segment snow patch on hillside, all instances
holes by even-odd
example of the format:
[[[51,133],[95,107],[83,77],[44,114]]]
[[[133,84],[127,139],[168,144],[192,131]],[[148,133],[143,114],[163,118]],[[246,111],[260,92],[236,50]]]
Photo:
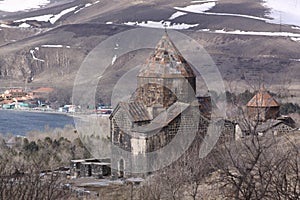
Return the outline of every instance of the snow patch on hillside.
[[[31,54],[33,59],[41,62],[45,62],[45,60],[40,59],[35,56],[35,51],[38,51],[40,49],[37,47],[33,50],[34,49],[30,50],[30,54]]]
[[[111,64],[114,65],[114,64],[117,59],[117,55],[114,55],[112,59],[112,60]]]
[[[46,15],[38,16],[26,18],[19,20],[13,21],[16,22],[23,22],[32,20],[41,21],[47,22],[49,21],[52,16],[53,18],[53,14],[48,14]]]
[[[86,3],[84,7],[89,7],[93,5],[92,3],[87,3],[87,5]]]
[[[0,24],[0,27],[5,28],[12,28],[14,27],[4,24]]]
[[[191,1],[191,3],[204,3],[211,2],[215,2],[218,0],[194,0],[196,1]]]
[[[75,11],[74,14],[76,14],[86,8],[94,5],[99,3],[101,1],[96,1],[93,3],[87,3],[84,5],[85,6]]]
[[[16,22],[24,22],[32,20],[40,21],[49,22],[52,24],[53,24],[57,21],[63,16],[75,10],[78,6],[75,6],[64,10],[57,14],[50,14],[39,16],[32,17],[26,18],[19,20],[13,21]]]
[[[292,61],[300,62],[300,59],[288,59]]]
[[[298,0],[284,0],[286,1],[280,0],[263,0],[265,1],[261,4],[267,8],[270,8],[270,13],[267,15],[272,18],[274,18],[269,22],[280,24],[280,23],[285,24],[300,26],[300,1]]]
[[[228,13],[224,13],[206,12],[212,9],[216,4],[216,1],[196,1],[198,2],[202,2],[202,4],[191,5],[184,7],[174,7],[176,10],[193,13],[200,14],[211,15],[224,16],[239,17],[258,20],[264,21],[268,21],[270,19],[258,17],[249,15],[237,14]]]
[[[31,9],[35,9],[40,8],[50,3],[50,0],[4,0],[0,1],[0,9],[1,11],[10,12],[14,12],[23,11]]]
[[[296,41],[300,41],[300,34],[296,33],[286,32],[264,32],[246,31],[237,30],[231,31],[225,31],[224,29],[220,30],[213,30],[205,29],[201,29],[200,32],[206,32],[217,33],[226,34],[241,35],[245,35],[262,36],[280,37],[289,37],[291,40]]]
[[[57,20],[59,20],[62,16],[67,14],[75,10],[77,10],[75,9],[79,6],[76,6],[69,8],[60,12],[60,13],[55,15],[49,19],[50,23],[54,24]]]
[[[24,22],[25,23],[20,24],[19,27],[22,28],[28,28],[32,27],[28,24]]]
[[[291,37],[291,40],[298,42],[300,42],[300,37]]]
[[[173,15],[169,17],[169,20],[177,19],[175,18],[188,14],[185,12],[178,11],[176,12],[173,14],[171,14]]]
[[[152,28],[159,28],[176,29],[180,30],[184,29],[187,29],[198,26],[200,24],[195,24],[175,23],[171,24],[171,22],[169,21],[163,21],[163,20],[158,22],[154,21],[150,21],[136,22],[126,22],[124,23],[125,25],[138,26]]]
[[[41,47],[48,48],[63,48],[63,45],[41,45]]]
[[[239,14],[225,13],[221,13],[209,12],[218,2],[214,0],[200,0],[198,1],[192,1],[191,4],[185,7],[174,7],[177,11],[192,13],[210,15],[224,16],[239,17],[258,20],[263,21],[270,23],[275,23],[279,24],[279,23],[292,25],[296,26],[300,26],[300,0],[285,0],[287,1],[279,0],[263,0],[262,3],[263,6],[270,9],[270,13],[267,16],[270,18],[266,18],[249,15]],[[171,18],[173,19],[177,17]]]
[[[292,26],[291,28],[296,30],[300,30],[300,27],[296,26]]]
[[[74,14],[75,14],[83,10],[84,9],[93,5],[92,3],[88,3],[84,5],[85,6],[75,11]],[[94,4],[95,4],[95,3],[94,2]]]
[[[203,14],[208,15],[225,16],[238,17],[240,17],[245,18],[258,20],[263,21],[267,21],[270,19],[259,17],[248,15],[239,14],[223,13],[206,12],[204,12],[202,13],[199,14]]]
[[[211,9],[216,5],[216,2],[205,2],[205,3],[193,5],[191,5],[184,7],[173,7],[176,9],[182,11],[196,13],[202,13]]]

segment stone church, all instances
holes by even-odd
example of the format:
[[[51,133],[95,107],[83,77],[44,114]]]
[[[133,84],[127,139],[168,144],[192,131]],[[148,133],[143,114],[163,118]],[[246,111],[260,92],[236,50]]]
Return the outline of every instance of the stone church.
[[[276,99],[268,92],[264,86],[249,100],[249,101],[246,105],[246,112],[248,120],[239,121],[236,125],[235,135],[237,139],[242,138],[248,136],[252,134],[256,134],[261,136],[266,135],[278,135],[287,134],[292,132],[296,130],[296,126],[295,122],[291,117],[285,116],[280,116],[280,105]]]
[[[189,63],[184,58],[171,40],[167,32],[162,37],[153,51],[143,65],[137,76],[137,88],[128,102],[119,102],[110,117],[111,128],[110,135],[111,142],[115,148],[112,148],[112,156],[111,164],[113,169],[112,174],[118,177],[127,177],[139,171],[139,167],[144,171],[153,169],[155,161],[148,157],[148,153],[155,153],[169,144],[177,134],[181,134],[186,138],[191,132],[197,132],[201,129],[205,130],[209,120],[211,108],[210,99],[209,97],[196,98],[196,75]],[[177,147],[184,145],[185,139],[181,139],[182,144],[176,143]],[[144,166],[136,166],[139,164]]]
[[[250,118],[261,121],[266,121],[270,119],[275,119],[280,116],[279,115],[279,111],[280,107],[279,103],[275,100],[265,88],[264,85],[256,94],[247,104],[246,106],[247,108],[247,112]]]

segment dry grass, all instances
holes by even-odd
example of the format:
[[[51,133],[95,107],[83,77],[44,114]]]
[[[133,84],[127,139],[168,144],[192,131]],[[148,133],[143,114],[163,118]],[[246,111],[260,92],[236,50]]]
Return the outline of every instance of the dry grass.
[[[71,125],[67,125],[63,128],[58,128],[52,129],[48,127],[46,127],[44,131],[33,131],[26,134],[26,137],[31,141],[43,140],[47,137],[50,137],[52,140],[57,139],[57,140],[62,137],[63,137],[71,141],[72,141],[77,138],[78,138],[78,135],[75,128]]]

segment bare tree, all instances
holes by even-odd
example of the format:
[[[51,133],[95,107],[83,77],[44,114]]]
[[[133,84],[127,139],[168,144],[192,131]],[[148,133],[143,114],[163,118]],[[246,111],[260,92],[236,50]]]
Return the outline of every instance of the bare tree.
[[[236,102],[232,102],[239,110],[237,120],[239,125],[243,126],[244,137],[239,140],[226,142],[218,147],[219,155],[217,163],[220,170],[220,180],[225,196],[229,199],[299,199],[299,151],[299,143],[292,141],[286,143],[288,137],[293,136],[292,134],[277,136],[273,134],[265,132],[261,135],[259,128],[261,125],[268,126],[268,122],[264,124],[265,118],[265,114],[272,108],[264,107],[262,104],[267,102],[259,98],[258,96],[253,104],[258,106],[252,109],[252,113],[249,113]],[[265,127],[265,129],[271,128],[271,123],[269,127]]]
[[[17,163],[12,157],[8,157],[2,154],[0,165],[1,172],[0,177],[0,199],[45,199],[49,200],[60,199],[65,199],[71,196],[70,191],[66,190],[63,188],[65,177],[61,174],[54,171],[50,171],[46,173],[42,173],[40,169],[36,163],[32,162],[20,161]]]

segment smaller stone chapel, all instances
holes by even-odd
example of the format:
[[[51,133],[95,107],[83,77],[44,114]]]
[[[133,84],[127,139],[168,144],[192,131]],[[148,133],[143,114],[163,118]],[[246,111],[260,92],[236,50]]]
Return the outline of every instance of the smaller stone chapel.
[[[292,132],[296,130],[295,121],[291,117],[285,116],[280,116],[280,105],[274,97],[268,92],[263,85],[246,105],[246,112],[250,122],[240,121],[236,124],[235,132],[236,138],[243,138],[254,133],[261,136],[266,135],[278,135],[287,134]]]

